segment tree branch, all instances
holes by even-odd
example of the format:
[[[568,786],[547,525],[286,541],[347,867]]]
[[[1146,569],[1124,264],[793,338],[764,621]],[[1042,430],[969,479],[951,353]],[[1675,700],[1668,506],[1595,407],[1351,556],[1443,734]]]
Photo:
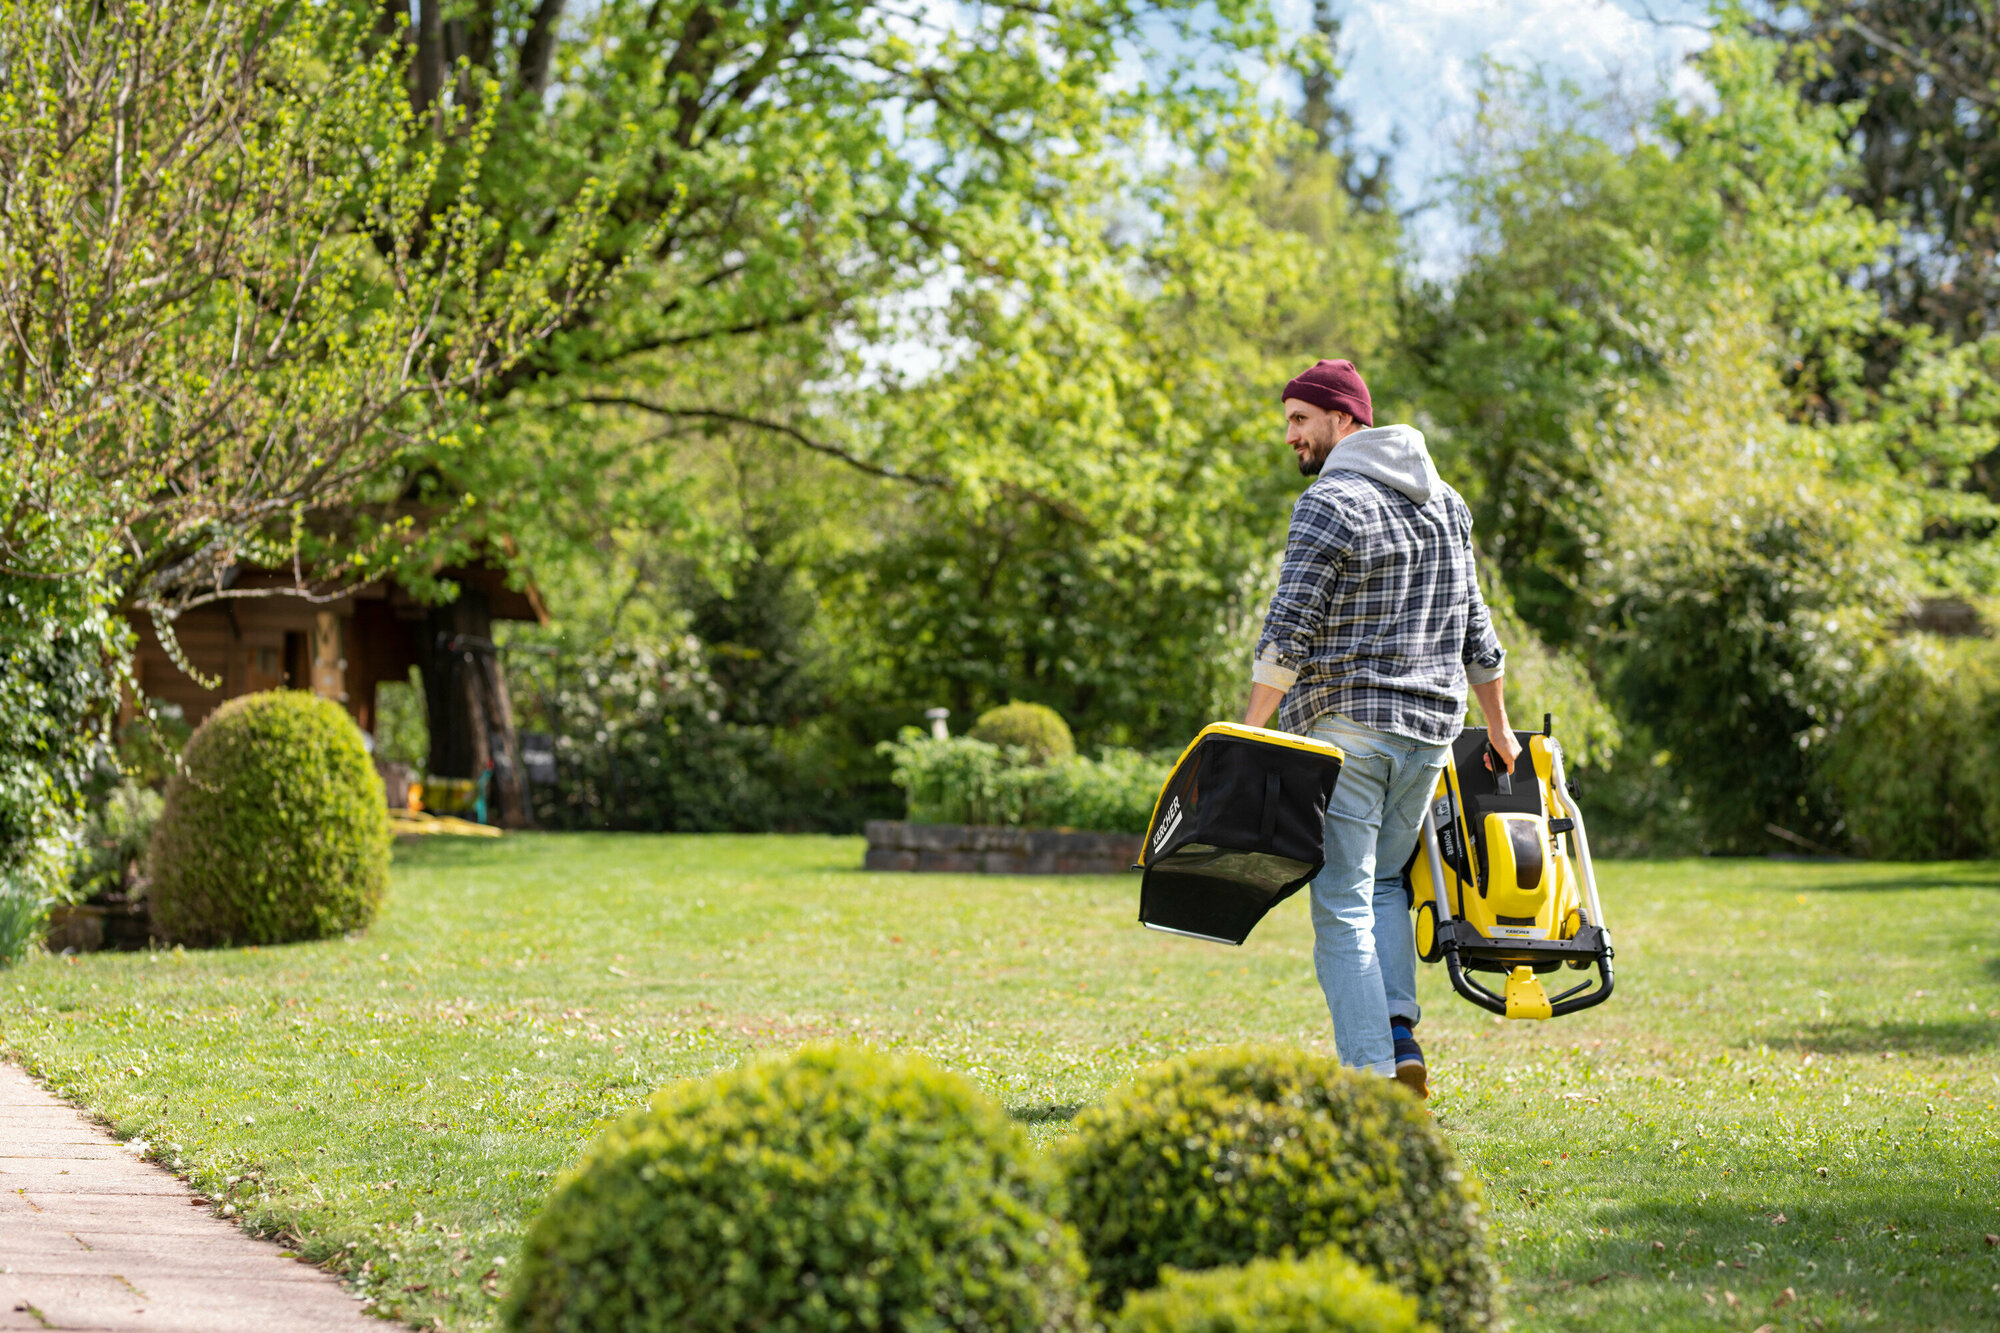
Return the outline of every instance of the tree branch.
[[[560,406],[590,405],[634,409],[667,419],[702,420],[738,425],[781,435],[807,449],[838,460],[871,475],[919,486],[949,487],[949,479],[931,475],[910,473],[865,459],[837,445],[813,438],[786,423],[720,409],[702,408],[670,408],[629,395],[611,394],[586,394],[570,400]]]

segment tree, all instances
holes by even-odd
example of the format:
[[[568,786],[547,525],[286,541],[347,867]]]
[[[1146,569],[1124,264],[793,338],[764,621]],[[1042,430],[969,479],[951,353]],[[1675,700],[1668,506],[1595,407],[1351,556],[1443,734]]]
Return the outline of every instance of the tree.
[[[0,62],[10,73],[0,154],[0,318],[9,391],[0,425],[0,571],[18,578],[105,577],[129,605],[167,613],[198,601],[247,595],[229,584],[241,562],[286,563],[307,517],[348,501],[394,457],[452,427],[452,404],[503,368],[591,291],[580,261],[589,253],[600,212],[586,185],[532,257],[507,250],[473,197],[488,128],[462,110],[446,121],[468,144],[451,180],[445,154],[412,123],[394,92],[398,72],[350,11],[164,1],[75,9],[48,0],[20,0],[0,10]]]
[[[1853,109],[1840,134],[1857,167],[1843,186],[1846,195],[1897,229],[1878,263],[1863,276],[1896,321],[1927,325],[1955,340],[1975,340],[2000,328],[2000,122],[2000,15],[1990,3],[1967,0],[1808,0],[1791,21],[1760,24],[1759,31],[1784,46],[1788,76],[1807,102]]]
[[[343,574],[303,555],[310,539],[416,442],[449,439],[460,402],[593,291],[592,247],[602,209],[584,181],[533,253],[504,245],[475,197],[490,125],[463,106],[435,119],[463,148],[454,158],[406,113],[395,63],[377,51],[366,17],[354,9],[134,0],[81,8],[48,0],[6,0],[0,13],[0,361],[0,642],[9,668],[10,742],[0,753],[0,863],[31,857],[46,875],[96,739],[101,739],[127,643],[116,608],[149,610],[163,621],[190,604],[251,595],[323,595]],[[292,565],[292,589],[233,587],[242,564]]]

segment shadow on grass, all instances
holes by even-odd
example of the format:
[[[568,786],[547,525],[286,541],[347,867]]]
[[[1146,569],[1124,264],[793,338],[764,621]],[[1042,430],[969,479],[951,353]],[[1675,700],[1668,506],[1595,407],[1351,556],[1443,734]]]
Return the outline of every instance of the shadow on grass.
[[[1034,1126],[1072,1121],[1082,1108],[1081,1104],[1042,1103],[1041,1104],[1007,1108],[1010,1118],[1024,1125]]]
[[[1808,1024],[1790,1033],[1764,1037],[1758,1040],[1776,1049],[1850,1055],[1866,1055],[1892,1051],[1905,1054],[1955,1056],[1989,1052],[2000,1046],[2000,1020],[1971,1016],[1927,1022],[1889,1021],[1874,1023],[1834,1020]]]
[[[1695,1203],[1665,1201],[1606,1206],[1590,1216],[1581,1244],[1531,1261],[1513,1275],[1516,1305],[1534,1303],[1544,1312],[1536,1327],[1554,1329],[1635,1326],[1631,1317],[1649,1312],[1657,1328],[1686,1327],[1690,1316],[1748,1327],[1769,1322],[1785,1328],[1843,1328],[1858,1322],[1886,1329],[1965,1330],[2000,1328],[2000,1300],[1992,1292],[1995,1262],[1983,1238],[1993,1225],[1992,1205],[1981,1191],[1958,1195],[1947,1179],[1928,1178],[1900,1181],[1874,1180],[1859,1188],[1793,1183],[1772,1186],[1768,1194]]]

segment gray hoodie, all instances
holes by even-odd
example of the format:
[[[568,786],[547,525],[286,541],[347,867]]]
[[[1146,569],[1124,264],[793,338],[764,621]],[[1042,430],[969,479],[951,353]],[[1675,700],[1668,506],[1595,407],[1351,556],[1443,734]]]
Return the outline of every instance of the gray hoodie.
[[[1342,440],[1324,462],[1322,471],[1352,471],[1392,487],[1422,506],[1438,491],[1440,479],[1421,432],[1412,426],[1398,424],[1359,430]]]

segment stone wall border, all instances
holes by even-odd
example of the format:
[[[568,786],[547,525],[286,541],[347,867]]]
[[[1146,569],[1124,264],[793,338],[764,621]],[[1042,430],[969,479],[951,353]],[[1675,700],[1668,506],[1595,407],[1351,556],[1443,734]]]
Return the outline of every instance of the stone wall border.
[[[873,820],[866,822],[867,851],[863,867],[867,870],[1031,875],[1038,874],[1119,874],[1127,871],[1138,856],[1143,835],[984,826],[916,824],[903,821]]]

